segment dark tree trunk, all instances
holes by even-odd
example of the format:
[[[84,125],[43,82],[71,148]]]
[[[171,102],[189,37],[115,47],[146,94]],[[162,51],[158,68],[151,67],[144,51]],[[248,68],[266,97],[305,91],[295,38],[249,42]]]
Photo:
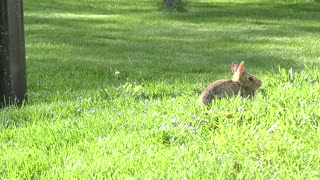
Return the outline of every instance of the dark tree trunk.
[[[0,107],[8,105],[15,104],[20,105],[26,98],[26,94],[27,90],[26,85],[26,72],[24,31],[23,22],[23,15],[22,0],[1,0],[0,5],[0,47]]]
[[[173,9],[177,7],[177,4],[178,0],[163,0],[163,9]]]

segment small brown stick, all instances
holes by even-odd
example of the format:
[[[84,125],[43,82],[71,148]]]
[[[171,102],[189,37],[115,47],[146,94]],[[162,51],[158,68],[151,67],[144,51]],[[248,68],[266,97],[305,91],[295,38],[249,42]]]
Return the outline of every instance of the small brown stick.
[[[103,65],[99,64],[96,65],[107,70],[110,72],[112,72],[112,69]]]

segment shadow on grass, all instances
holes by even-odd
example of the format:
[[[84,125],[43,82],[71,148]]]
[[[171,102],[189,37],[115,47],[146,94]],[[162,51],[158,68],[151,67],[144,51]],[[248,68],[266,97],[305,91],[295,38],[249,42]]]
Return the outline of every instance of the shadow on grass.
[[[279,37],[289,37],[302,36],[306,33],[320,33],[320,25],[319,21],[320,17],[320,3],[302,3],[286,4],[264,3],[260,3],[256,4],[252,3],[200,3],[193,3],[192,6],[195,10],[189,13],[179,14],[168,14],[167,18],[172,20],[199,24],[205,23],[224,24],[242,24],[255,25],[263,27],[267,27],[267,29],[253,29],[248,32],[249,34],[253,34],[257,33],[262,36]]]
[[[260,20],[271,20],[275,21],[280,20],[301,20],[306,21],[310,20],[317,21],[320,17],[320,3],[298,3],[278,4],[270,2],[271,3],[223,3],[219,2],[215,3],[210,3],[199,2],[191,4],[192,8],[197,10],[189,13],[179,14],[182,15],[178,18],[181,20],[198,23],[201,22],[210,22],[213,20],[232,22],[240,21],[246,19],[246,18]]]
[[[67,1],[61,0],[54,1],[48,2],[50,1],[33,0],[32,2],[28,2],[28,6],[24,6],[27,11],[34,11],[46,13],[47,12],[69,13],[82,14],[86,14],[105,15],[118,14],[125,15],[146,13],[153,12],[157,10],[156,3],[151,1],[125,1],[121,0],[119,1],[109,0],[105,0],[85,1],[87,2],[71,0]]]
[[[30,46],[30,57],[43,63],[31,63],[41,66],[54,65],[54,59],[60,68],[52,70],[46,66],[45,71],[53,71],[47,74],[61,73],[59,79],[45,78],[50,79],[50,83],[44,82],[40,84],[49,84],[47,89],[57,90],[66,88],[70,84],[64,85],[60,81],[65,77],[65,81],[79,81],[73,83],[77,90],[95,88],[94,82],[103,84],[105,79],[94,80],[100,77],[96,64],[100,63],[121,71],[124,82],[128,76],[132,81],[138,81],[142,79],[149,81],[165,81],[169,83],[177,79],[181,81],[199,82],[199,78],[206,76],[219,77],[225,76],[232,61],[245,60],[248,64],[249,72],[266,72],[278,66],[287,67],[301,67],[299,60],[295,59],[300,40],[307,36],[317,35],[319,38],[320,26],[319,20],[320,16],[320,4],[315,3],[311,4],[235,3],[189,3],[190,9],[187,13],[166,13],[162,15],[154,8],[152,3],[139,4],[140,1],[121,1],[111,4],[99,0],[94,5],[72,1],[59,1],[49,2],[34,0],[28,4],[26,21],[27,42]],[[45,12],[67,13],[65,17],[41,16]],[[115,14],[120,16],[111,19],[107,16]],[[311,58],[315,54],[299,54]],[[102,15],[98,18],[89,15]],[[39,68],[32,67],[31,72]],[[83,82],[83,80],[89,77],[89,81]],[[34,79],[29,83],[36,83]],[[40,15],[27,15],[34,13]],[[72,17],[66,16],[71,13]],[[313,63],[319,65],[318,61]],[[38,7],[34,5],[40,3]]]
[[[243,46],[243,44],[261,44],[261,50],[263,50],[265,44],[273,45],[285,50],[288,46],[293,46],[289,43],[298,43],[297,39],[312,36],[319,37],[320,27],[319,18],[320,20],[320,3],[252,3],[222,3],[220,2],[212,3],[197,2],[192,4],[189,13],[175,14],[167,14],[166,18],[173,21],[177,21],[183,23],[196,24],[200,27],[211,24],[212,29],[208,29],[208,31],[217,31],[215,26],[219,26],[223,25],[227,27],[219,30],[218,34],[224,42],[228,41],[233,43],[236,46]],[[287,59],[288,61],[283,65],[294,65],[294,59]],[[287,58],[276,55],[274,58],[278,60],[283,60]],[[246,49],[231,47],[235,49],[246,51],[249,49]],[[265,59],[263,53],[260,58]],[[288,40],[279,41],[280,38]],[[313,64],[319,64],[315,60]],[[237,29],[238,26],[244,26],[241,28]]]

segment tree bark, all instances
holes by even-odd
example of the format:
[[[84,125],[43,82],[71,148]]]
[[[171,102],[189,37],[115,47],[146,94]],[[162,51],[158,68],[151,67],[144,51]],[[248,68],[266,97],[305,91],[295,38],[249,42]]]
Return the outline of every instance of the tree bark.
[[[25,50],[24,30],[23,23],[23,15],[22,0],[1,0],[0,5],[0,47],[0,107],[8,105],[15,104],[19,105],[23,103],[26,98],[27,89],[26,84],[26,73]]]
[[[178,0],[163,0],[163,4],[162,8],[165,10],[171,9],[175,9],[176,8],[178,4]]]

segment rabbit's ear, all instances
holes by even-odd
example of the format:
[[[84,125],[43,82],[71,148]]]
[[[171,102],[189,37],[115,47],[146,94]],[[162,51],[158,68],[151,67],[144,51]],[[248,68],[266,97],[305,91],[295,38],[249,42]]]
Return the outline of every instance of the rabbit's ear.
[[[244,72],[244,61],[242,61],[239,65],[237,69],[237,72],[241,74]]]
[[[231,68],[233,75],[236,71],[237,73],[237,71],[239,64],[235,62],[234,61],[231,65]]]

